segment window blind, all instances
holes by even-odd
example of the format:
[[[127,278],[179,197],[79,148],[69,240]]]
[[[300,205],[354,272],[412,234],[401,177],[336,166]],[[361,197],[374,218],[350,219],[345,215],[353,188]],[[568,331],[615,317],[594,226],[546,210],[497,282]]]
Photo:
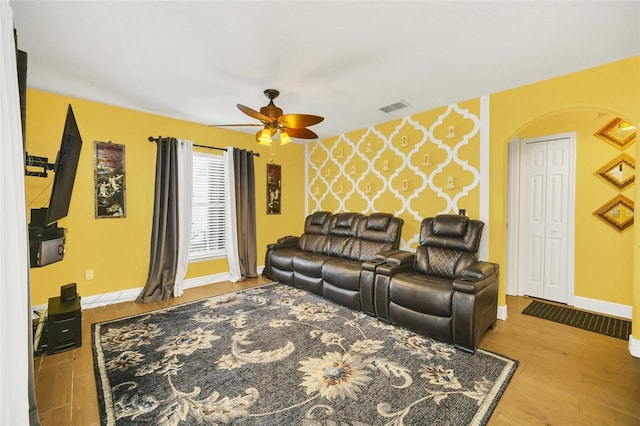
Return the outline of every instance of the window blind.
[[[192,229],[189,256],[189,260],[199,260],[226,256],[225,239],[225,195],[224,162],[222,156],[202,153],[193,152],[193,191],[192,214]]]

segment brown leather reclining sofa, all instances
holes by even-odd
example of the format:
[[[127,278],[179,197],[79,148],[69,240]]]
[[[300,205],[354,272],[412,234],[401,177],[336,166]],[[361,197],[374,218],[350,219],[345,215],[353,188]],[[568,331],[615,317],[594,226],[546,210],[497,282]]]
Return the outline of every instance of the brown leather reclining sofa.
[[[383,212],[373,214],[316,212],[306,217],[304,231],[300,237],[291,236],[282,238],[276,243],[268,245],[263,275],[271,279],[313,292],[345,306],[362,311],[381,320],[451,343],[465,351],[475,352],[481,337],[487,329],[495,326],[497,314],[498,264],[477,261],[477,253],[484,223],[458,215],[441,215],[423,220],[420,229],[420,244],[414,253],[398,249],[403,220]]]
[[[271,279],[313,292],[352,309],[361,310],[360,276],[363,262],[373,260],[376,254],[389,250],[398,249],[399,245],[403,220],[388,213],[375,213],[367,215],[349,212],[332,214],[324,211],[319,211],[308,216],[305,221],[304,232],[300,237],[291,236],[281,238],[277,243],[268,245],[266,255],[263,275]]]

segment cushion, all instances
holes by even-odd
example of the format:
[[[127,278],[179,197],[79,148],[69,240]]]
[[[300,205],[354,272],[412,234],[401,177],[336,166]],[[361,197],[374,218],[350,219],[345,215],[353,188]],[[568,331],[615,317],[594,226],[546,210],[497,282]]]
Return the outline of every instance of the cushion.
[[[465,235],[469,219],[467,216],[461,215],[439,215],[432,221],[433,233],[435,235],[445,237],[461,237]]]
[[[387,228],[392,215],[384,213],[373,213],[367,217],[366,224],[366,230],[382,231],[386,231]]]
[[[309,222],[310,225],[318,225],[322,226],[325,222],[325,221],[330,214],[329,212],[321,211],[317,212],[315,212],[310,215]]]
[[[357,213],[339,213],[334,215],[334,221],[331,226],[330,233],[334,234],[339,233],[338,229],[350,230],[355,223],[362,215]]]
[[[425,275],[414,271],[410,271],[405,273],[400,273],[392,277],[389,287],[389,301],[413,311],[434,316],[447,317],[451,317],[451,309],[453,293],[452,281],[448,279],[431,275]]]

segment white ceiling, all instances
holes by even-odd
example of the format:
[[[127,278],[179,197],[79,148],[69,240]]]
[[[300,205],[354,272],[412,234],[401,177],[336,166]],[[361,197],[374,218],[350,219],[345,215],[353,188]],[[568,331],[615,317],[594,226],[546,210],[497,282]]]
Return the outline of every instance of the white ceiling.
[[[275,103],[287,113],[304,113],[325,116],[325,121],[312,128],[322,139],[420,112],[558,76],[640,54],[640,1],[227,1],[12,1],[19,48],[29,53],[28,87],[204,124],[255,123],[236,108],[237,102],[257,110],[268,102],[262,90],[273,87],[282,93]],[[387,115],[378,108],[403,100],[412,106]],[[233,129],[255,133],[255,127]]]

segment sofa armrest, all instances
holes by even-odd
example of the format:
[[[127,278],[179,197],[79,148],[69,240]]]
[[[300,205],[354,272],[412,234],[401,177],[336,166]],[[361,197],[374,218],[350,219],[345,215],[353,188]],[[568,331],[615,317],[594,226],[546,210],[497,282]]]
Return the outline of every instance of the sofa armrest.
[[[385,264],[387,259],[392,255],[396,255],[403,252],[400,250],[393,249],[389,250],[385,250],[375,254],[372,260],[363,262],[361,267],[360,284],[361,308],[367,315],[376,316],[375,309],[375,275],[379,266]]]
[[[377,266],[376,271],[377,274],[383,275],[391,277],[397,273],[404,272],[413,269],[414,259],[415,261],[415,254],[408,252],[402,252],[388,257],[385,263]]]
[[[404,251],[396,249],[389,249],[391,250],[387,250],[379,252],[375,254],[372,262],[377,263],[386,263],[386,260],[391,256],[399,254],[404,252]]]
[[[498,266],[493,263],[480,261],[469,266],[462,271],[460,277],[453,281],[453,290],[471,294],[477,293],[489,285],[497,280]]]
[[[499,280],[499,264],[487,262],[478,262],[465,269],[460,278],[456,279],[453,283],[454,292],[453,297],[452,311],[453,339],[455,346],[469,352],[475,352],[482,336],[487,329],[495,326],[497,317],[497,304]]]
[[[412,266],[414,262],[415,258],[415,253],[401,250],[392,250],[393,253],[388,253],[385,259],[385,263],[396,266],[403,266],[407,265]]]
[[[374,287],[374,297],[375,315],[380,320],[389,323],[391,319],[389,313],[390,295],[389,290],[391,281],[396,274],[412,270],[415,257],[414,253],[403,251],[398,251],[386,257],[386,262],[378,265],[375,270]]]
[[[363,270],[375,272],[377,266],[386,263],[388,258],[391,256],[396,255],[403,252],[403,251],[395,249],[390,250],[382,251],[375,254],[372,260],[362,262],[362,268]]]
[[[277,240],[278,244],[281,244],[289,246],[292,245],[297,245],[298,241],[300,237],[298,236],[294,236],[288,235],[290,236],[284,236]]]
[[[286,236],[281,238],[275,243],[268,244],[267,247],[268,250],[273,250],[283,248],[296,247],[298,243],[299,237],[297,236]]]

